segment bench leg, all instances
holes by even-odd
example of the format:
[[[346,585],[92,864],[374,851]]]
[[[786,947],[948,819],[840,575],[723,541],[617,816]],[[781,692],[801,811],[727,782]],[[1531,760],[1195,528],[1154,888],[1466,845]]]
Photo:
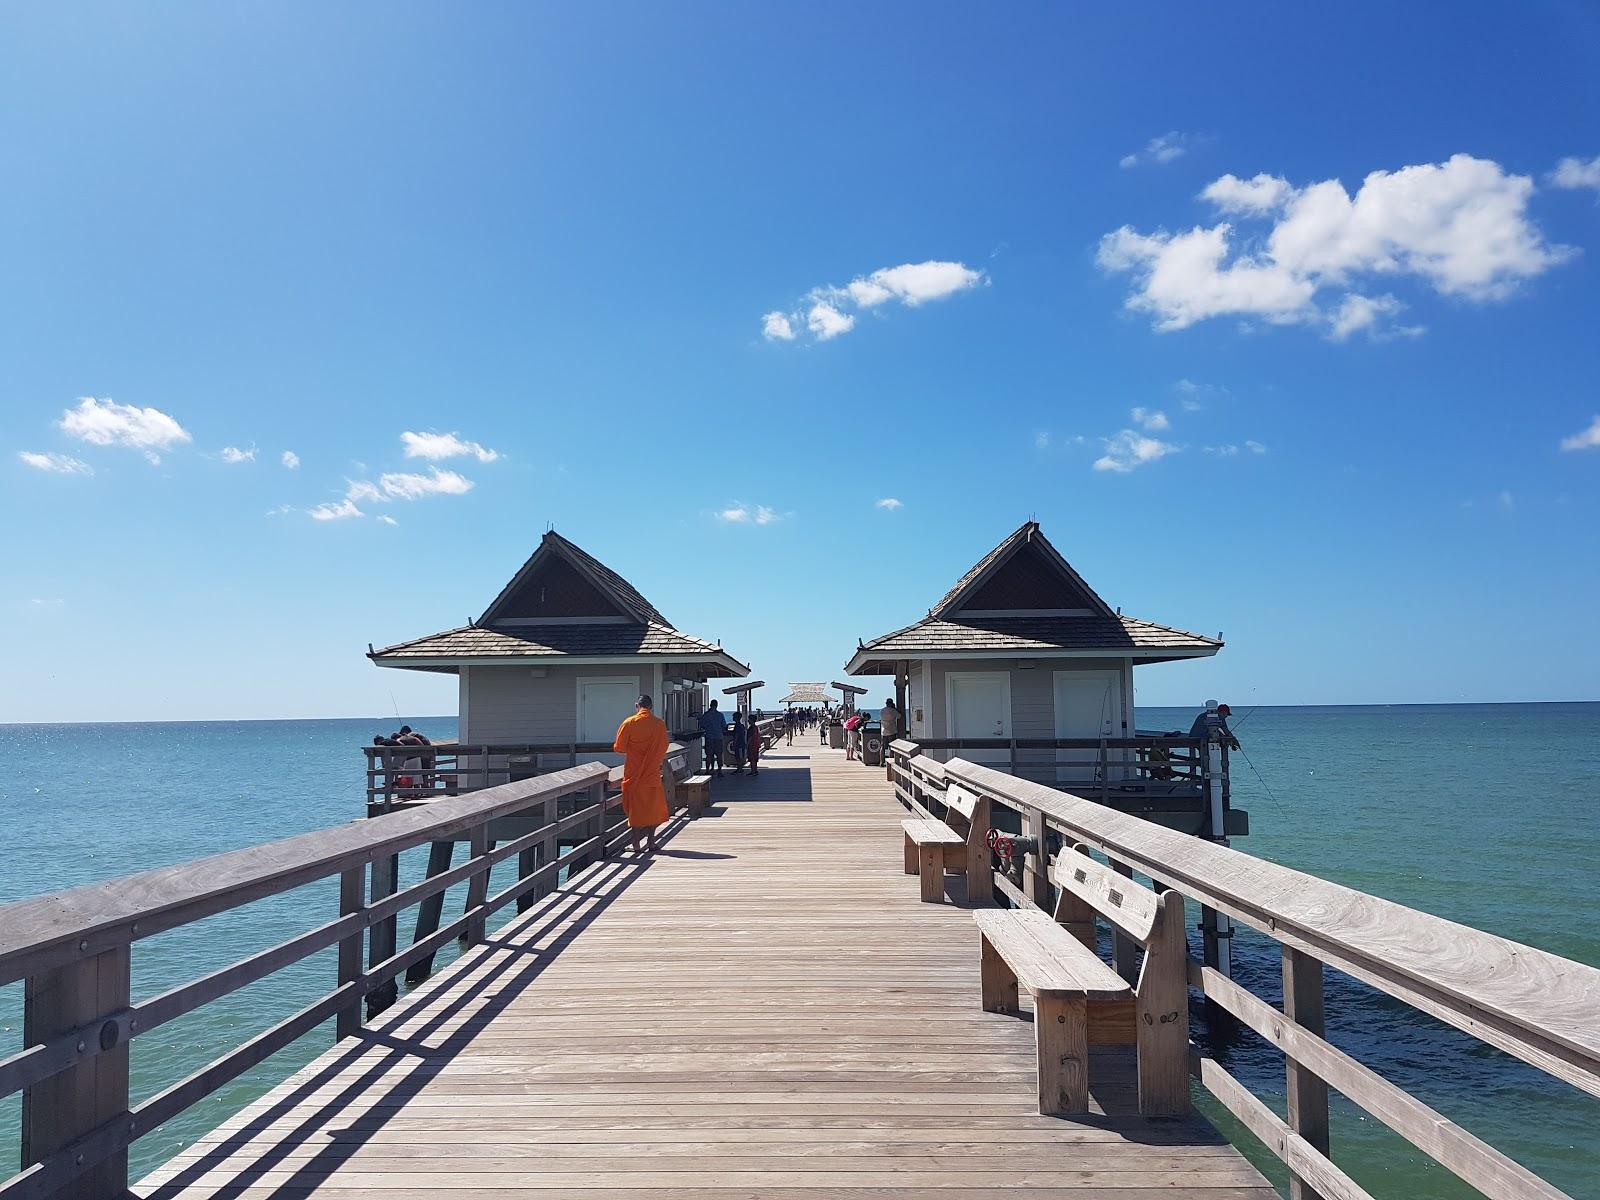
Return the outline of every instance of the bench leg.
[[[982,1005],[984,1011],[1017,1015],[1020,1010],[1017,977],[1001,955],[996,952],[986,937],[980,934],[981,952],[980,966]]]
[[[921,898],[922,902],[937,903],[942,902],[944,895],[944,869],[942,848],[937,843],[919,846],[919,869],[921,889]]]
[[[1042,1115],[1076,1115],[1088,1112],[1087,1032],[1087,1001],[1084,997],[1050,998],[1038,997],[1035,1008],[1035,1026],[1038,1068],[1039,1110]]]
[[[909,833],[904,836],[904,872],[908,875],[916,875],[919,871],[919,863],[918,848]]]

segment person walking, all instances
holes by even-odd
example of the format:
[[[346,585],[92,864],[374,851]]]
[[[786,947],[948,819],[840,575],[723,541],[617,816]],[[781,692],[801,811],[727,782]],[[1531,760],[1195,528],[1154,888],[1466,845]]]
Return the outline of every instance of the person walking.
[[[624,756],[622,787],[623,807],[630,834],[629,848],[638,854],[641,831],[647,841],[647,853],[656,850],[656,829],[667,821],[669,816],[661,774],[670,741],[665,723],[653,714],[653,701],[651,695],[643,694],[638,697],[635,714],[621,722],[612,749]]]
[[[699,719],[699,724],[703,734],[703,747],[705,758],[705,768],[719,778],[723,776],[723,746],[726,733],[726,719],[718,709],[718,702],[712,699],[709,709],[702,713]]]

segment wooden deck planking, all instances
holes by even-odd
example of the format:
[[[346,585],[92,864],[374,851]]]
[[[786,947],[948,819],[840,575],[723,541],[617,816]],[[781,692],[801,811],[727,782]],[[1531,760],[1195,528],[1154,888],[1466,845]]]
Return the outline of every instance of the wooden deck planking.
[[[1120,1050],[1093,1053],[1091,1114],[1071,1121],[1037,1115],[1031,1024],[980,1011],[976,930],[966,909],[918,902],[918,880],[902,873],[901,811],[880,774],[813,745],[774,750],[759,776],[719,780],[710,817],[674,828],[658,856],[612,862],[545,900],[376,1020],[145,1179],[136,1192],[153,1200],[381,1193],[390,1200],[545,1190],[565,1197],[856,1200],[932,1195],[965,1200],[1002,1193],[1041,1200],[1132,1200],[1179,1195],[1207,1200],[1267,1200],[1277,1193],[1200,1118],[1144,1120],[1135,1113],[1132,1065]]]

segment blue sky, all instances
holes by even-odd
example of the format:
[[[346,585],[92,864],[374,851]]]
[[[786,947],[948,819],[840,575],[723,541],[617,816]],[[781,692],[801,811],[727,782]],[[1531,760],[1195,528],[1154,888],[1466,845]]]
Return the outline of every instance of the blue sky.
[[[454,711],[453,681],[370,668],[364,648],[462,623],[481,611],[550,524],[628,575],[680,628],[721,640],[769,681],[836,677],[855,642],[915,620],[969,564],[1030,515],[1110,602],[1136,615],[1228,638],[1217,660],[1142,669],[1141,704],[1598,699],[1600,436],[1600,9],[1579,4],[1127,6],[751,5],[8,5],[0,15],[0,500],[1,721],[388,714]]]

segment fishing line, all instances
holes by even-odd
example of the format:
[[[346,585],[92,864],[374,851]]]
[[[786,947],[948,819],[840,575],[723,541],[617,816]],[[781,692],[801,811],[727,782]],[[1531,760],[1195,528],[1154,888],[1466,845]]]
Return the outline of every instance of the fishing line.
[[[1248,755],[1241,746],[1238,751],[1245,759],[1263,789],[1281,813],[1287,815],[1286,809],[1278,800]]]

